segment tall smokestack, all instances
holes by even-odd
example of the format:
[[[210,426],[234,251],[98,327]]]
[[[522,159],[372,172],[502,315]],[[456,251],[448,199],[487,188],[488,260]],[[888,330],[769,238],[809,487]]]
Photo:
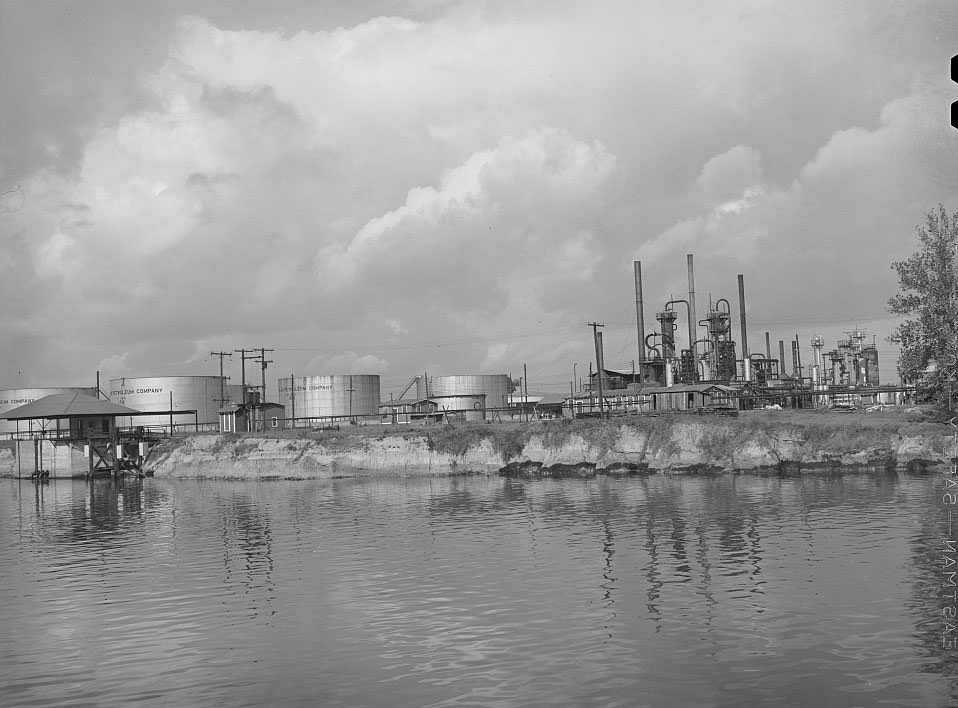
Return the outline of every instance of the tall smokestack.
[[[795,339],[796,367],[796,373],[799,378],[801,378],[803,369],[801,359],[800,346],[800,342],[798,334],[796,332]]]
[[[746,308],[744,282],[744,276],[740,274],[737,276],[738,280],[740,315],[741,342],[743,359],[748,359],[749,355],[746,321]]]
[[[640,364],[645,361],[645,334],[644,309],[641,269],[641,261],[634,261],[634,271],[636,302],[637,331],[638,345],[638,361]]]
[[[779,376],[781,377],[785,375],[785,368],[786,364],[785,359],[785,354],[784,341],[779,339]]]
[[[798,355],[797,351],[798,347],[798,342],[793,340],[791,343],[792,357],[792,374],[795,378],[799,375],[798,366]]]
[[[766,353],[766,358],[771,361],[771,358],[770,331],[765,331]]]
[[[693,259],[693,254],[687,254],[688,275],[689,287],[689,300],[690,316],[689,329],[690,349],[694,356],[696,352],[696,346],[695,344],[696,338],[695,334],[697,325],[696,316],[694,282]]]
[[[750,380],[749,352],[746,323],[746,306],[745,301],[744,278],[743,274],[737,274],[738,284],[740,312],[740,320],[741,340],[743,367],[743,376],[746,381]]]

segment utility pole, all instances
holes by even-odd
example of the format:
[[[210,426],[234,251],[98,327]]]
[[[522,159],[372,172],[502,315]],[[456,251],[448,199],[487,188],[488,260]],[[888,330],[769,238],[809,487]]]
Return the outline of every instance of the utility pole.
[[[220,361],[219,369],[220,373],[220,383],[221,393],[219,401],[220,408],[225,405],[225,382],[223,366],[223,361],[224,357],[232,357],[232,353],[226,352],[211,352],[211,356],[218,356]]]
[[[259,348],[259,357],[250,357],[261,364],[261,381],[260,410],[262,422],[262,430],[266,430],[266,412],[262,405],[266,403],[266,381],[265,376],[267,365],[273,360],[266,360],[265,355],[267,351],[272,352],[272,349]],[[255,352],[257,350],[251,350]]]
[[[591,322],[587,325],[593,328],[594,341],[595,345],[598,389],[599,406],[600,418],[604,416],[604,408],[602,378],[603,370],[601,333],[597,329],[605,326],[604,323]]]
[[[295,427],[295,379],[294,374],[291,373],[290,378],[290,392],[289,390],[291,405],[291,423],[290,427]]]
[[[525,419],[527,423],[529,421],[528,404],[528,387],[527,368],[525,362],[523,365],[523,382],[524,388],[523,405],[523,409],[525,413]]]
[[[353,393],[354,391],[352,375],[349,375],[349,388],[347,389],[349,393],[349,417],[351,425],[354,421],[352,415],[352,407]]]
[[[256,360],[261,364],[262,386],[262,402],[265,403],[267,398],[266,395],[266,383],[265,374],[267,365],[274,362],[271,360],[266,360],[265,356],[266,352],[272,352],[275,350],[269,349],[259,348],[260,355]]]
[[[255,356],[247,356],[247,354],[252,354],[257,350],[251,349],[238,349],[233,351],[236,352],[241,353],[241,357],[242,361],[241,366],[241,385],[243,398],[242,402],[244,406],[248,403],[246,378],[245,377],[245,361],[255,359]]]

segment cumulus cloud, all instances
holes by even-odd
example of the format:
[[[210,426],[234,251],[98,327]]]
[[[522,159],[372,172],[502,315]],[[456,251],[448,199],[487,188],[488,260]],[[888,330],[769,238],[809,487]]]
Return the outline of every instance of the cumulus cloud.
[[[695,183],[708,198],[723,200],[731,198],[753,189],[763,181],[763,169],[761,155],[753,148],[742,145],[738,145],[708,160],[703,166]]]
[[[409,191],[403,205],[366,223],[348,244],[322,247],[317,257],[318,280],[326,293],[348,297],[392,291],[394,298],[447,294],[455,298],[456,307],[502,306],[500,298],[490,298],[491,293],[504,294],[509,278],[540,278],[550,261],[564,270],[549,277],[562,276],[573,267],[569,260],[578,257],[587,269],[590,259],[591,237],[582,229],[597,213],[601,188],[615,169],[615,159],[598,143],[588,144],[554,128],[542,128],[521,136],[505,136],[496,147],[473,154],[465,163],[443,173],[438,187],[417,187]],[[546,262],[529,271],[530,258],[539,253]],[[414,279],[414,288],[403,286]]]
[[[702,293],[728,297],[738,271],[749,279],[756,316],[794,320],[827,310],[831,319],[878,314],[894,285],[888,263],[907,254],[912,229],[938,200],[956,209],[955,134],[936,113],[946,93],[929,63],[944,42],[929,14],[910,17],[908,49],[885,12],[866,5],[819,3],[725,12],[704,4],[656,6],[613,1],[600,10],[577,3],[439,4],[322,29],[244,27],[195,16],[181,19],[140,88],[145,99],[83,132],[81,147],[37,163],[23,183],[2,184],[0,271],[3,325],[0,366],[84,378],[93,365],[120,356],[133,375],[171,364],[182,373],[217,373],[204,352],[212,348],[275,347],[284,367],[307,373],[388,371],[403,381],[414,371],[517,370],[524,362],[566,385],[568,360],[590,361],[591,337],[585,322],[607,320],[608,347],[629,360],[634,310],[630,260],[645,262],[649,307],[684,289],[684,253],[695,253]]]

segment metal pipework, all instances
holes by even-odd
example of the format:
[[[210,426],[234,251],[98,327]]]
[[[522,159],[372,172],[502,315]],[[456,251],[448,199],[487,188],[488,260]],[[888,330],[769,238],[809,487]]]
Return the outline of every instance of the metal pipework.
[[[811,340],[811,345],[813,352],[813,356],[814,364],[812,368],[812,383],[816,388],[821,384],[823,364],[822,350],[824,346],[824,339],[816,335]]]
[[[693,356],[697,358],[697,354],[694,343],[696,339],[695,334],[696,313],[695,308],[694,272],[693,265],[693,254],[687,254],[688,279],[689,283],[689,297],[688,302],[690,315],[689,316],[689,336],[690,346]]]
[[[715,375],[715,363],[713,355],[715,354],[715,344],[713,340],[709,338],[699,338],[695,343],[703,343],[701,360],[697,360],[696,370],[699,375],[699,379],[713,379]],[[706,364],[709,368],[706,372]],[[704,375],[708,372],[708,376]]]
[[[672,309],[672,305],[679,303],[685,304],[687,309],[687,315],[691,318],[691,307],[688,301],[684,300],[671,300],[666,303],[666,311],[674,312]],[[689,349],[694,352],[694,327],[690,318],[689,323],[689,333],[690,337],[689,342]]]
[[[645,344],[646,338],[645,333],[644,310],[641,269],[641,261],[634,261],[634,273],[636,300],[637,333],[638,345],[638,360],[640,364],[646,360],[646,351]]]
[[[666,310],[657,314],[655,319],[659,320],[662,339],[662,354],[664,359],[668,360],[674,358],[675,348],[674,332],[676,328],[675,321],[678,314],[671,310]]]
[[[650,345],[649,341],[650,339],[654,341],[655,337],[662,336],[659,333],[653,332],[648,335],[644,339],[646,351],[654,352],[657,357],[662,358],[662,355],[658,347],[654,343]]]

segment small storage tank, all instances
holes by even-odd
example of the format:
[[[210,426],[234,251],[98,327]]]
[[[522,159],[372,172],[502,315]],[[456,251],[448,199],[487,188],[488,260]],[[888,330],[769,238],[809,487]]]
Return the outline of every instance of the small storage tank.
[[[96,387],[44,387],[40,388],[0,389],[0,416],[13,409],[47,396],[66,393],[79,393],[91,396],[97,396]],[[40,429],[47,421],[22,420],[17,421],[0,420],[0,433],[13,433],[18,430],[25,431]]]
[[[293,418],[356,417],[379,416],[380,394],[380,375],[355,374],[351,375],[293,376],[294,385],[291,392],[291,378],[287,377],[278,379],[278,393],[277,402],[285,407],[287,416]]]
[[[448,410],[472,410],[478,401],[476,396],[485,395],[485,410],[507,409],[509,396],[511,392],[511,378],[506,374],[492,374],[490,375],[454,375],[430,377],[426,386],[421,379],[417,384],[417,394],[420,399],[430,396],[443,396],[442,405]]]
[[[223,376],[167,376],[159,377],[117,378],[110,380],[109,398],[112,402],[145,412],[152,411],[164,411],[175,410],[196,410],[195,422],[201,425],[219,425],[218,409],[225,405],[221,400],[221,395],[229,401],[242,401],[242,386],[227,383]],[[118,426],[153,426],[170,425],[170,414],[117,418]],[[173,416],[173,425],[193,425],[195,416],[186,414]]]

